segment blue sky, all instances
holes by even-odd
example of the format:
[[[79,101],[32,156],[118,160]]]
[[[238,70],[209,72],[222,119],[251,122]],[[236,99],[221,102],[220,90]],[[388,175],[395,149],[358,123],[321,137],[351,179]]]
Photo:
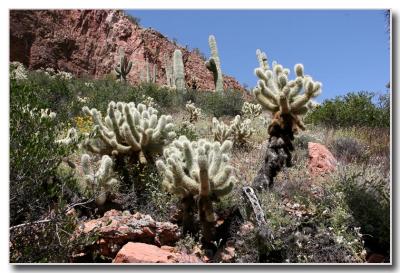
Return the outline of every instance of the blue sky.
[[[323,83],[323,91],[317,101],[321,102],[325,99],[345,94],[351,91],[371,91],[384,93],[386,84],[390,79],[390,47],[388,35],[385,31],[385,18],[382,10],[238,10],[129,10],[129,14],[140,18],[142,26],[156,29],[171,39],[176,38],[181,46],[188,45],[190,49],[199,48],[207,57],[211,54],[208,45],[208,35],[215,34],[217,42],[223,73],[233,76],[241,83],[252,87],[256,85],[257,79],[253,72],[254,68],[258,66],[255,52],[258,47],[265,51],[270,61],[274,60],[293,71],[293,66],[297,63],[303,63],[306,74]]]

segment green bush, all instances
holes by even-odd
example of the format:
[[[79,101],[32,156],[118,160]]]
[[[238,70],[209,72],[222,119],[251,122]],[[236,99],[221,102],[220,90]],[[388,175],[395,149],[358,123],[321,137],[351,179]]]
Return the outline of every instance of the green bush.
[[[222,116],[233,116],[240,115],[244,100],[242,95],[240,91],[234,90],[226,90],[223,92],[209,92],[194,90],[188,90],[183,96],[185,102],[190,100],[207,113],[208,113],[218,118]]]
[[[365,245],[373,251],[384,255],[389,256],[390,252],[390,176],[384,174],[379,166],[372,166],[348,165],[338,172],[338,188],[344,194],[344,198],[354,218],[361,228],[361,233],[364,234]]]
[[[71,152],[71,148],[55,143],[59,133],[62,129],[62,124],[57,121],[57,119],[41,118],[40,109],[45,108],[45,103],[36,96],[37,92],[36,86],[18,82],[11,80],[10,103],[10,224],[15,225],[27,220],[38,219],[42,212],[39,208],[45,210],[57,197],[60,185],[57,182],[57,175],[56,171],[63,158]]]
[[[369,92],[359,92],[357,93],[350,93],[344,96],[339,96],[333,99],[324,101],[322,105],[318,107],[308,114],[305,119],[306,123],[312,123],[317,125],[321,125],[332,128],[357,126],[376,127],[390,127],[390,99],[389,94],[380,97],[378,105],[373,103],[374,94]]]

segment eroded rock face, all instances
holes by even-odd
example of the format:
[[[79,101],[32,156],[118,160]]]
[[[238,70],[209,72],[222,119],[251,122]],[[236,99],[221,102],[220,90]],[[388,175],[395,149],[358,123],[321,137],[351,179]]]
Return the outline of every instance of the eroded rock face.
[[[97,241],[92,245],[87,246],[83,253],[74,253],[76,257],[86,256],[94,252],[105,257],[113,258],[120,249],[124,245],[128,242],[139,242],[153,244],[158,246],[165,245],[172,245],[179,239],[181,234],[177,225],[167,222],[158,222],[153,220],[151,216],[139,213],[131,214],[128,211],[122,212],[115,210],[110,210],[101,218],[88,221],[81,224],[76,233],[75,237],[98,235]]]
[[[173,247],[165,246],[159,247],[143,243],[134,243],[130,242],[125,245],[122,248],[118,253],[112,263],[201,263],[202,261],[194,255],[190,255],[178,252],[177,253]]]
[[[309,156],[308,167],[310,174],[314,176],[321,175],[334,171],[336,169],[337,161],[330,151],[323,145],[318,143],[308,142],[308,148]]]
[[[208,71],[201,56],[194,51],[190,51],[175,44],[156,30],[142,28],[129,20],[122,11],[108,10],[37,10],[33,11],[23,10],[11,10],[10,15],[10,61],[17,61],[21,62],[30,69],[35,69],[51,67],[55,69],[69,72],[79,76],[86,75],[90,77],[99,78],[111,73],[118,62],[120,48],[124,48],[127,59],[133,61],[133,67],[127,79],[130,83],[137,83],[146,78],[146,59],[150,64],[150,71],[155,64],[157,68],[157,77],[156,84],[167,84],[165,69],[166,65],[165,57],[172,59],[174,49],[181,49],[185,68],[185,82],[190,86],[194,80],[198,89],[205,90],[214,90],[214,85],[212,73]],[[232,77],[224,76],[224,87],[243,90],[242,86]]]

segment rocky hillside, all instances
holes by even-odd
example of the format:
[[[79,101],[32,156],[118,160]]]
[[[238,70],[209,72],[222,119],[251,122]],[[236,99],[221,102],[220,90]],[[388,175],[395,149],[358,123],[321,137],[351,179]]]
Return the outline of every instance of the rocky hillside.
[[[213,75],[206,69],[203,58],[197,53],[178,46],[160,33],[152,29],[143,28],[132,22],[122,11],[100,10],[50,10],[42,11],[12,10],[10,14],[10,61],[17,61],[21,62],[31,69],[37,69],[47,67],[70,72],[76,75],[85,75],[100,78],[112,72],[118,61],[119,49],[123,48],[129,60],[132,60],[134,64],[131,72],[128,76],[128,81],[132,83],[140,82],[145,77],[146,65],[146,58],[149,62],[151,68],[157,64],[157,76],[156,83],[161,84],[166,84],[166,76],[165,72],[166,58],[171,59],[175,49],[182,50],[185,69],[185,80],[188,85],[195,82],[198,89],[207,90],[214,90]],[[225,76],[224,81],[225,88],[244,89],[233,77]]]

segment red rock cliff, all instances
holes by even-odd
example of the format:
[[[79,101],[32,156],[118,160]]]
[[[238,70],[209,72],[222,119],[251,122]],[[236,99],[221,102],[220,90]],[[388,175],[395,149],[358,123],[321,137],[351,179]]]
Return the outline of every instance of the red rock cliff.
[[[194,79],[199,90],[214,90],[212,73],[207,70],[203,60],[199,54],[176,45],[156,30],[142,28],[129,20],[122,11],[102,10],[28,10],[12,10],[10,14],[10,61],[18,61],[24,63],[29,69],[36,69],[48,67],[69,72],[80,76],[85,75],[100,78],[107,74],[111,73],[118,62],[119,49],[123,48],[128,59],[133,61],[133,67],[131,72],[128,76],[128,81],[132,83],[139,83],[145,74],[145,59],[149,60],[150,66],[157,65],[157,84],[166,84],[165,65],[165,56],[172,58],[174,50],[178,48],[182,51],[185,68],[185,79],[188,84]],[[224,81],[225,88],[244,89],[233,77],[225,76]]]

